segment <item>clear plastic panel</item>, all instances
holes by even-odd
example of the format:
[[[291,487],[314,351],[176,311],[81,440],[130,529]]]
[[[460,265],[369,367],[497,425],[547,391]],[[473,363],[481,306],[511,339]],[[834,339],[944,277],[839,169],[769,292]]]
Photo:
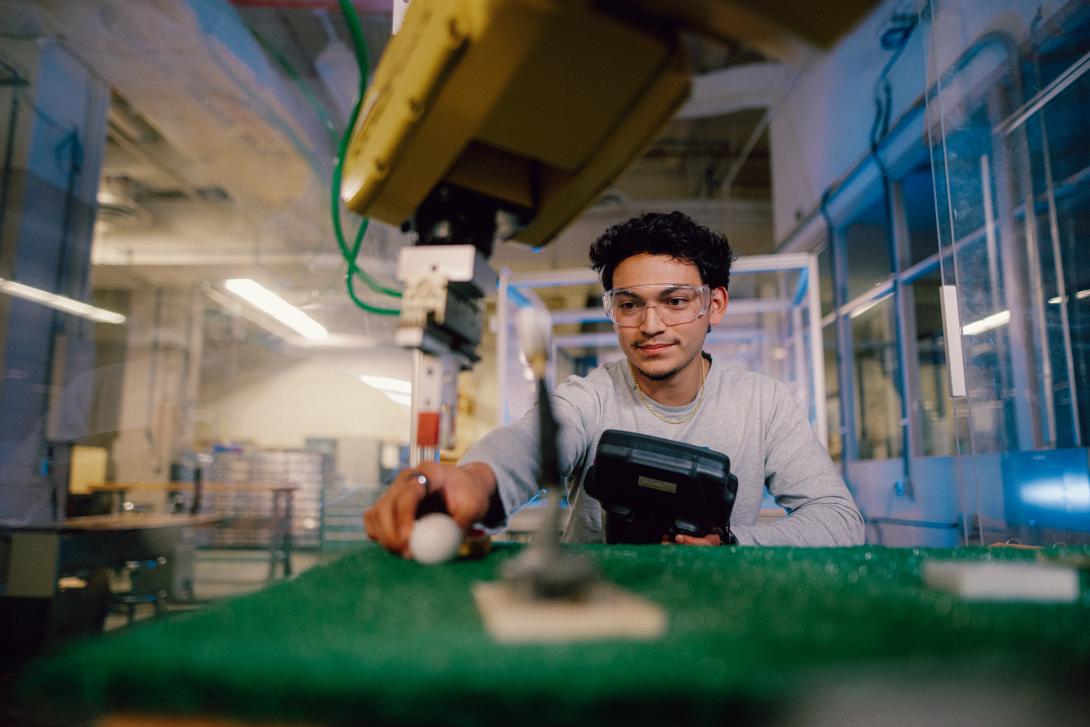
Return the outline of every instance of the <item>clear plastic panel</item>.
[[[1090,480],[1087,451],[1090,375],[1090,140],[1084,114],[1090,103],[1090,9],[1085,2],[996,4],[988,0],[930,0],[924,14],[929,42],[927,120],[932,156],[943,284],[957,286],[968,394],[955,404],[957,452],[972,462],[959,483],[968,539],[989,542],[1008,538],[1037,543],[1085,541],[1090,530]],[[1001,25],[991,22],[1002,8],[1006,14]]]
[[[940,292],[941,272],[936,268],[917,278],[910,284],[916,333],[916,350],[917,364],[914,373],[916,377],[913,387],[917,397],[910,404],[910,414],[917,422],[919,435],[914,456],[946,456],[955,454],[955,413],[951,405],[949,374],[947,369],[946,350],[941,315]],[[934,223],[932,219],[932,235],[934,235]]]

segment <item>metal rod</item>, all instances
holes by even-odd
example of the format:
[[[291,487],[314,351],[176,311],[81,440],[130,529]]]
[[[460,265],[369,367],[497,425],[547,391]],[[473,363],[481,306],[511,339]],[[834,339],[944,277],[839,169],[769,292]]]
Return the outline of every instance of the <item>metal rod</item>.
[[[1061,301],[1059,308],[1061,323],[1061,331],[1070,397],[1070,409],[1073,432],[1073,446],[1082,447],[1082,441],[1078,406],[1079,400],[1070,324],[1068,300],[1059,231],[1048,135],[1044,116],[1042,114],[1040,122],[1043,168],[1047,196],[1049,231],[1053,260],[1053,266],[1058,295]],[[1050,403],[1054,392],[1050,390],[1046,394]],[[1054,446],[1061,446],[1057,435],[1054,440]]]
[[[1005,306],[1011,312],[1005,335],[994,334],[999,392],[1013,392],[1013,395],[997,394],[999,401],[1008,401],[1014,415],[1002,417],[1002,441],[987,445],[1028,450],[1042,446],[1045,438],[1042,434],[1043,421],[1038,407],[1040,396],[1033,383],[1034,374],[1040,370],[1048,380],[1047,356],[1038,364],[1039,344],[1034,335],[1044,320],[1027,309],[1038,292],[1039,274],[1036,251],[1036,225],[1030,184],[1026,172],[1029,168],[1029,160],[1025,155],[1025,139],[1011,137],[1006,144],[994,145],[993,173],[999,252],[1002,260],[1001,279],[988,282],[994,286],[1002,285]],[[965,295],[982,272],[960,259],[955,266],[959,277],[959,290]],[[988,99],[989,115],[999,118],[1003,99],[995,90]],[[1020,235],[1014,211],[1024,207],[1026,215]]]
[[[770,112],[766,109],[761,118],[747,139],[738,157],[727,172],[721,183],[724,197],[729,197],[733,183],[750,156],[761,136],[768,127],[770,120]]]
[[[508,309],[510,304],[509,293],[511,289],[510,282],[510,270],[504,266],[500,271],[499,277],[496,312],[497,329],[496,339],[497,390],[499,394],[499,403],[497,409],[498,426],[508,424],[507,384],[508,380],[508,344],[509,332]]]
[[[1007,136],[1023,125],[1032,117],[1045,107],[1048,103],[1090,70],[1090,51],[1088,51],[1043,89],[997,126],[997,131]]]
[[[18,98],[13,90],[9,115],[5,146],[2,177],[0,177],[0,247],[3,243],[3,235],[5,228],[9,190],[12,170],[12,163],[14,140],[18,114]],[[0,269],[0,275],[6,272]]]
[[[859,459],[859,440],[856,424],[854,380],[851,363],[854,359],[854,353],[850,316],[840,315],[835,320],[837,370],[840,390],[840,407],[841,447],[843,470],[847,480],[848,465],[851,461]],[[841,308],[847,295],[847,266],[842,236],[832,223],[831,218],[826,217],[829,228],[829,241],[833,271],[834,301],[837,308]]]
[[[865,523],[896,525],[912,527],[918,527],[938,529],[959,529],[962,523],[958,522],[945,522],[904,519],[880,517],[865,517]]]
[[[819,278],[819,273],[817,255],[811,254],[807,274],[808,317],[809,321],[811,366],[812,374],[816,433],[823,446],[828,446],[828,431],[823,342],[823,328],[821,324]]]
[[[412,352],[411,375],[412,386],[410,398],[409,467],[417,467],[424,461],[421,447],[417,444],[418,430],[418,422],[422,393],[422,380],[424,369],[424,352],[416,347]]]

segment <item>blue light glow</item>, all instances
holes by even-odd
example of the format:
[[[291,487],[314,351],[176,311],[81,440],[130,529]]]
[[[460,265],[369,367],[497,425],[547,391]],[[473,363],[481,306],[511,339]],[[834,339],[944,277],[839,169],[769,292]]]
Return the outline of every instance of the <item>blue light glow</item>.
[[[1035,506],[1062,509],[1068,512],[1090,512],[1090,486],[1084,483],[1077,485],[1071,485],[1061,481],[1051,480],[1024,484],[1021,489],[1021,498],[1024,503]]]

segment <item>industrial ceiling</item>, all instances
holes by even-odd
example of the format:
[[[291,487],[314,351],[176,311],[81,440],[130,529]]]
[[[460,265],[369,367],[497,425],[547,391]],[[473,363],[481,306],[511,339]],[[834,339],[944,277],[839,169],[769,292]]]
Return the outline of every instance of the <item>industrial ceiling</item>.
[[[343,291],[343,263],[333,239],[327,212],[333,141],[329,126],[340,133],[353,100],[358,80],[348,32],[336,3],[329,0],[244,0],[205,2],[102,0],[43,0],[33,3],[5,2],[26,15],[25,26],[59,39],[114,89],[93,257],[95,288],[190,287],[258,271],[297,305],[329,308],[334,318],[355,314]],[[604,226],[647,209],[678,208],[726,230],[742,253],[771,252],[768,110],[815,48],[797,35],[827,41],[812,29],[777,25],[749,11],[750,3],[681,2],[668,6],[680,17],[705,12],[704,24],[753,22],[752,45],[727,37],[685,36],[695,81],[693,98],[644,154],[569,231],[539,254],[514,245],[500,245],[493,264],[517,269],[584,266],[587,243]],[[363,246],[363,267],[392,280],[397,249],[410,241],[400,230],[374,223]],[[392,19],[390,0],[356,0],[374,68],[390,35]],[[390,321],[370,320],[362,326],[375,335],[389,330]],[[635,3],[650,14],[662,3]],[[857,16],[870,2],[851,3]],[[782,53],[785,63],[756,49]]]

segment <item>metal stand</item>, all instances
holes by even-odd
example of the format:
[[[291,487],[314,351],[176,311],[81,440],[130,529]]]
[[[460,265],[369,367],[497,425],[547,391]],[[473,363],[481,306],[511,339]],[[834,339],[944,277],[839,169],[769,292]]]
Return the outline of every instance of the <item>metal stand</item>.
[[[471,244],[454,245],[428,245],[406,248],[401,251],[398,277],[405,283],[400,320],[395,340],[398,345],[413,350],[410,422],[410,467],[438,459],[439,450],[454,448],[454,422],[457,409],[457,374],[479,360],[476,351],[481,332],[480,298],[495,288],[496,276],[477,247]]]

